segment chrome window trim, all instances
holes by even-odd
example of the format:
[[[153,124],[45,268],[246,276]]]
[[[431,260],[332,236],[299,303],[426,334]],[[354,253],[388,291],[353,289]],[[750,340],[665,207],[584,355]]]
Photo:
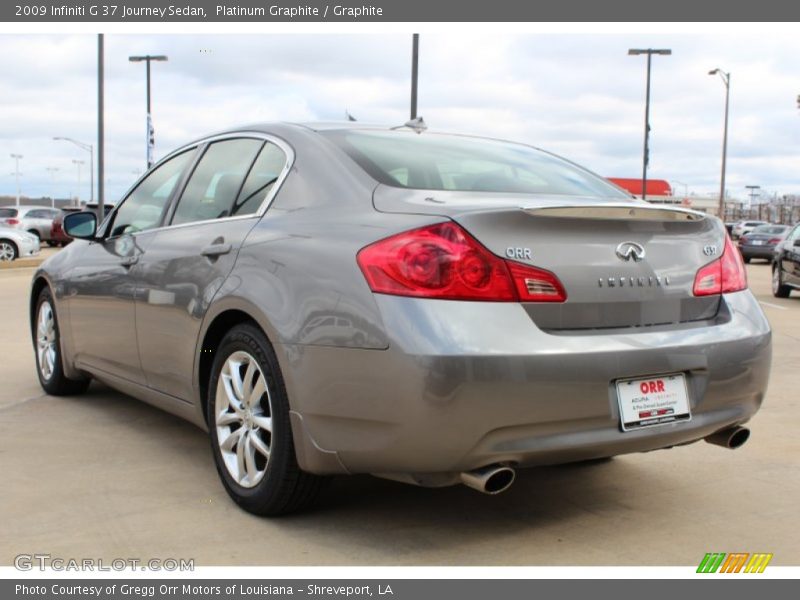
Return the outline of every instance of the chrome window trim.
[[[237,215],[199,221],[194,221],[175,225],[163,223],[158,227],[129,234],[133,237],[143,234],[217,222],[262,218],[270,206],[292,168],[295,161],[295,153],[293,148],[283,139],[268,133],[248,130],[239,131],[220,134],[194,141],[171,152],[155,164],[142,175],[126,193],[123,200],[115,206],[114,213],[123,205],[130,195],[149,174],[164,163],[183,152],[194,149],[196,150],[211,143],[228,140],[245,138],[258,139],[274,144],[282,150],[286,157],[286,162],[274,185],[259,207],[258,211],[244,215]],[[192,171],[183,183],[177,195],[169,200],[169,206],[164,216],[171,216],[173,208],[172,203],[176,206],[197,165],[202,158],[202,154],[198,159],[198,163],[191,165]],[[120,236],[112,236],[104,239],[112,239]]]

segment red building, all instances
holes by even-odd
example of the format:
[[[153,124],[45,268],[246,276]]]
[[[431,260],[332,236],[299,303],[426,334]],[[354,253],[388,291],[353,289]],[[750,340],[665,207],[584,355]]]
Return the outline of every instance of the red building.
[[[669,197],[673,196],[673,192],[669,182],[663,180],[647,179],[647,197],[665,196]],[[634,195],[641,197],[643,192],[641,179],[608,177],[608,180]]]

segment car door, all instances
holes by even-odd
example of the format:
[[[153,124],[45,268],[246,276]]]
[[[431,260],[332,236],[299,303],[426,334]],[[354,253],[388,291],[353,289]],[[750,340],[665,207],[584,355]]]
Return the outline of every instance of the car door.
[[[174,201],[166,226],[157,232],[140,263],[140,280],[136,306],[137,333],[143,369],[150,388],[191,402],[193,391],[193,369],[200,328],[208,307],[233,267],[238,252],[246,236],[257,222],[276,182],[287,170],[290,150],[281,142],[249,137],[213,141],[206,145],[179,198]]]
[[[175,193],[194,152],[190,149],[164,162],[147,175],[123,201],[117,210],[98,233],[98,241],[92,241],[83,249],[75,267],[67,276],[67,292],[71,331],[77,365],[92,372],[101,372],[141,384],[145,383],[140,361],[135,326],[135,300],[137,264],[152,242],[153,230],[160,226],[166,213],[171,196]]]
[[[784,282],[796,286],[800,286],[800,246],[795,245],[800,239],[800,225],[796,225],[784,241],[780,257],[781,265],[784,275]]]

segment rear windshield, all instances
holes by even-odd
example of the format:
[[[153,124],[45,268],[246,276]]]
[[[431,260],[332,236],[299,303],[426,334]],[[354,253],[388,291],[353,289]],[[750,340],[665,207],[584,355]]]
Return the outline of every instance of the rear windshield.
[[[343,150],[372,177],[381,183],[395,187],[434,190],[563,195],[605,197],[631,200],[630,196],[600,177],[569,162],[539,150],[521,144],[463,136],[403,131],[336,130],[319,132]]]
[[[17,209],[7,208],[0,208],[0,218],[10,218],[17,217],[18,213]]]
[[[782,234],[786,231],[787,227],[775,226],[759,226],[753,230],[753,233],[758,234]]]

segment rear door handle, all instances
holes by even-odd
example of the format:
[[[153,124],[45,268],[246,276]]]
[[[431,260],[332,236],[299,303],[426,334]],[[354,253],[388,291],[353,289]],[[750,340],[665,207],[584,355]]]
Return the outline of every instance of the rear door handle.
[[[201,250],[201,254],[206,257],[216,257],[227,254],[231,252],[232,248],[231,244],[227,243],[221,243],[217,244],[212,244],[206,247]]]
[[[131,255],[133,256],[123,257],[120,262],[121,266],[129,267],[135,265],[139,260],[139,255]]]

